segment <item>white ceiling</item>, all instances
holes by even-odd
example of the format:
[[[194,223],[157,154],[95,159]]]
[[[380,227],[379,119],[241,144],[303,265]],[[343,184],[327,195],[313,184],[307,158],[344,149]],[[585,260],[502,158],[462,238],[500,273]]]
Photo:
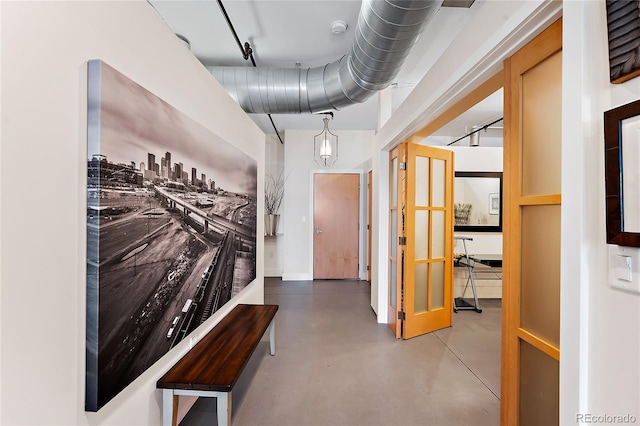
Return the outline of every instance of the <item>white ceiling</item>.
[[[361,2],[350,0],[223,0],[222,2],[242,44],[247,41],[251,44],[254,57],[258,66],[294,67],[299,63],[304,68],[319,66],[334,61],[349,52]],[[192,52],[205,66],[252,66],[251,61],[245,61],[220,8],[217,1],[148,0],[173,31],[188,40]],[[459,33],[476,10],[480,0],[470,8],[441,8],[429,22],[391,87],[393,110],[397,108],[438,58]],[[335,112],[329,128],[336,130],[377,130],[378,116],[378,97],[374,95],[364,103],[347,107]],[[321,117],[308,114],[271,114],[279,132],[288,129],[322,129]],[[253,120],[267,133],[275,133],[266,114],[250,114]],[[341,35],[333,35],[330,30],[331,22],[342,20],[348,23],[347,31]]]

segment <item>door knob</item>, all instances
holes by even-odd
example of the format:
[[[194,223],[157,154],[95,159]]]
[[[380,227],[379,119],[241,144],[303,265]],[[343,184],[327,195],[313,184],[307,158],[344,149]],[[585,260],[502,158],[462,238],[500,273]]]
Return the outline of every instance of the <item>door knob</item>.
[[[318,227],[315,228],[315,233],[318,234],[324,232]]]

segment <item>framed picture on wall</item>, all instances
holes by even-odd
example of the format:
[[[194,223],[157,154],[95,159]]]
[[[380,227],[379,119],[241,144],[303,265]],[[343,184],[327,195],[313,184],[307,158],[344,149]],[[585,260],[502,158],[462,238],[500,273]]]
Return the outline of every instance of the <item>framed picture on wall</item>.
[[[500,212],[500,200],[499,193],[490,193],[489,196],[489,214],[494,215],[498,215]]]
[[[86,375],[86,411],[97,411],[249,284],[256,276],[257,161],[102,61],[94,60],[88,62],[87,242]]]
[[[610,82],[616,84],[621,83],[640,75],[640,58],[637,53],[637,49],[640,42],[640,33],[638,29],[640,25],[640,5],[638,1],[618,0],[606,0],[609,54],[610,72]]]

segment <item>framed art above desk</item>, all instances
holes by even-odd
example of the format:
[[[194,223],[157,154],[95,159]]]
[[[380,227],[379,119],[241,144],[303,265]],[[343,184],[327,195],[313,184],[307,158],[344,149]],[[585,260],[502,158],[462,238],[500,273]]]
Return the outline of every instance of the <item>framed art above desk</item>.
[[[456,172],[454,180],[454,212],[455,218],[454,231],[459,232],[502,232],[502,172]]]

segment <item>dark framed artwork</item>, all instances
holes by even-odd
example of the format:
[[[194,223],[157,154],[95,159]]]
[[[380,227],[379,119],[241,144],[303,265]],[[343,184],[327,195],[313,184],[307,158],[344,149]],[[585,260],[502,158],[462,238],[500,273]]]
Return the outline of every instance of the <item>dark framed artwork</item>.
[[[503,172],[456,171],[454,181],[454,216],[455,220],[454,231],[459,232],[502,232],[502,204]]]
[[[610,79],[611,83],[621,83],[639,75],[640,75],[640,25],[640,5],[638,1],[620,0],[606,0],[609,54],[610,72]]]
[[[489,196],[489,214],[494,215],[498,215],[500,212],[500,194],[498,193],[490,193]]]
[[[257,165],[256,161],[102,61],[88,62],[87,254],[86,383],[85,410],[96,411],[111,399],[239,292],[256,277],[256,233]]]
[[[604,119],[606,222],[607,243],[625,246],[640,247],[640,100],[604,112]]]

